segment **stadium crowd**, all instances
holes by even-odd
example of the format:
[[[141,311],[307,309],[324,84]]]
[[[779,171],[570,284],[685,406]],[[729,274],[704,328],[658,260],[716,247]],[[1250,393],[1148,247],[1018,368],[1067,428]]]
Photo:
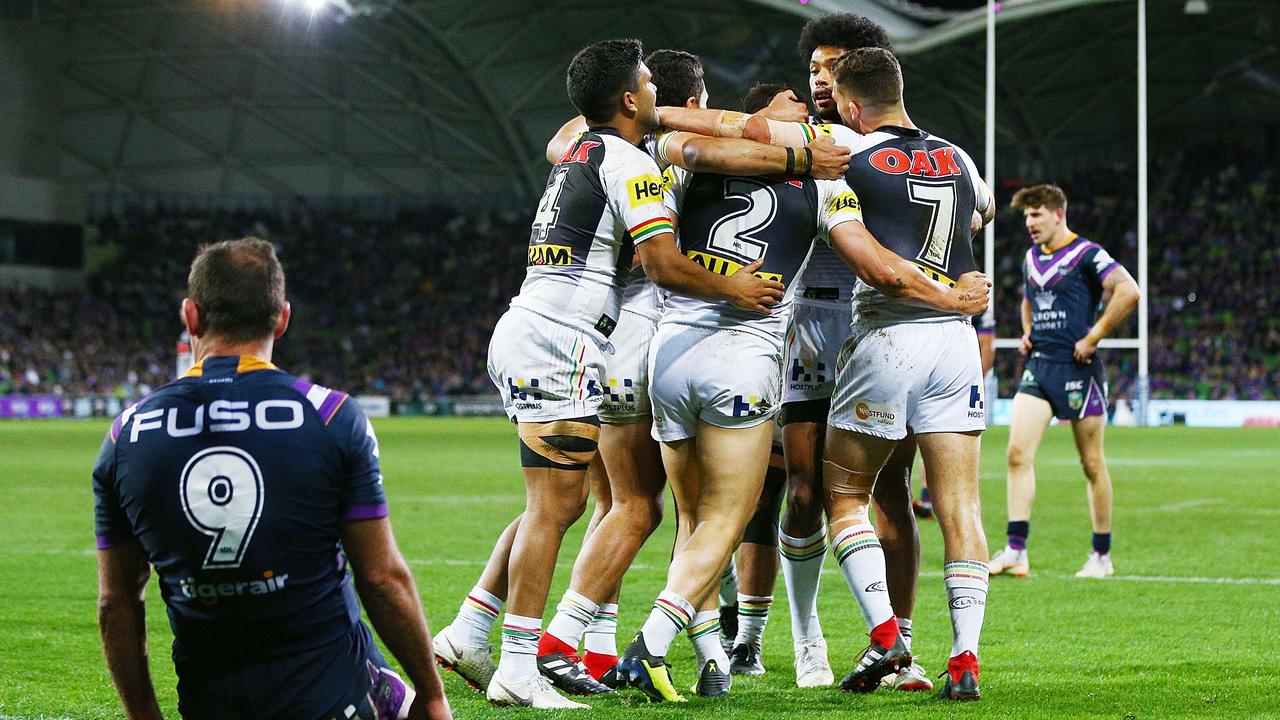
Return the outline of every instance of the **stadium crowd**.
[[[83,293],[52,294],[30,289],[0,288],[0,395],[112,395],[126,399],[144,394],[172,377],[186,262],[200,243],[254,233],[275,243],[288,274],[294,321],[278,352],[279,363],[303,377],[358,393],[383,394],[400,404],[435,395],[489,394],[484,357],[491,329],[520,283],[528,221],[525,211],[431,207],[377,217],[298,204],[288,211],[207,211],[147,203],[94,219],[100,242],[115,250],[112,258],[93,271]],[[1280,196],[1276,171],[1258,157],[1230,147],[1203,146],[1153,173],[1150,248],[1150,289],[1152,398],[1276,399],[1280,381],[1280,319],[1267,309],[1280,306],[1280,211],[1273,199]],[[1137,276],[1133,169],[1094,167],[1059,181],[1072,199],[1068,215],[1072,228],[1103,245]],[[996,306],[999,337],[1020,336],[1021,262],[1028,244],[1020,213],[1006,209],[1011,195],[1025,180],[1013,177],[998,187]],[[1114,398],[1133,398],[1136,352],[1106,351]],[[1011,351],[996,356],[1002,397],[1013,394],[1022,360]],[[1136,337],[1136,318],[1130,318],[1115,337]],[[1204,166],[1222,169],[1205,175]]]

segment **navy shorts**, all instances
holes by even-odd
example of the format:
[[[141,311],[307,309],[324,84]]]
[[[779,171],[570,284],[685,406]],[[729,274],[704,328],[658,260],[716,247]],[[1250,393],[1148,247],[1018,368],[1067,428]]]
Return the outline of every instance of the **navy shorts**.
[[[363,622],[357,622],[348,634],[328,644],[291,655],[260,658],[238,664],[216,663],[201,666],[192,662],[180,663],[178,669],[179,713],[187,720],[221,719],[230,718],[275,720],[390,720],[404,703],[407,689],[402,680],[392,672]]]
[[[1074,361],[1052,361],[1036,357],[1027,360],[1017,392],[1026,394],[1043,399],[1050,403],[1055,417],[1061,420],[1077,420],[1094,416],[1105,415],[1107,406],[1107,382],[1104,362],[1099,359],[1090,364],[1080,364]]]

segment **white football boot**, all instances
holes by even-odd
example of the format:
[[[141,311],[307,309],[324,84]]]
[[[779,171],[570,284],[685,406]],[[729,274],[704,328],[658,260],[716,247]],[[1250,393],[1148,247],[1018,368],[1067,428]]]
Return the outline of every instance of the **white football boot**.
[[[922,667],[918,664],[913,662],[911,666],[885,676],[881,681],[882,686],[904,691],[929,691],[933,690],[933,684]]]
[[[1027,549],[1017,550],[1006,546],[1004,549],[991,558],[988,564],[989,573],[991,576],[1004,574],[1019,577],[1026,577],[1029,573],[1029,561]]]
[[[828,659],[827,645],[824,638],[819,637],[818,639],[795,644],[794,650],[796,677],[796,685],[801,688],[824,687],[832,685],[835,681],[833,672]]]
[[[1092,552],[1081,570],[1076,573],[1074,577],[1081,578],[1105,578],[1114,574],[1114,568],[1109,554],[1101,555],[1096,552]]]
[[[470,686],[481,693],[487,689],[496,670],[496,666],[492,658],[492,646],[486,643],[483,647],[471,647],[459,644],[454,637],[451,626],[447,626],[433,635],[432,644],[437,663],[446,669],[456,672]]]
[[[590,709],[589,705],[573,701],[559,694],[545,677],[536,672],[527,679],[517,682],[507,682],[500,674],[495,672],[487,688],[486,697],[491,703],[501,706],[521,706],[536,709]]]

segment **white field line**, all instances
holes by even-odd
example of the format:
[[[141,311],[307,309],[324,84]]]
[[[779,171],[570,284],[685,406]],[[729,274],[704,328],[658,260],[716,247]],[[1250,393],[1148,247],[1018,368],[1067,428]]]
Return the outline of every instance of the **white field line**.
[[[1280,578],[1268,578],[1248,577],[1244,578],[1220,577],[1117,575],[1105,580],[1109,582],[1129,582],[1171,584],[1202,584],[1264,586],[1280,586]],[[447,558],[408,558],[409,564],[415,566],[484,567],[486,559],[471,560]],[[80,549],[60,549],[14,548],[5,552],[15,554],[40,555],[66,555],[89,556],[95,555],[97,551],[90,548]],[[631,568],[643,571],[664,571],[667,567],[636,562]],[[1073,574],[1036,573],[1033,577],[1041,577],[1058,580],[1075,579]],[[933,571],[922,571],[919,576],[926,578],[942,578],[944,573]],[[572,560],[557,562],[557,568],[564,570],[572,569]],[[840,572],[830,567],[821,570],[824,575],[837,576]],[[0,720],[9,720],[8,716],[0,716]]]
[[[1174,512],[1208,506],[1223,505],[1228,504],[1225,500],[1217,498],[1202,498],[1170,503],[1156,506],[1132,508],[1125,508],[1125,512]]]

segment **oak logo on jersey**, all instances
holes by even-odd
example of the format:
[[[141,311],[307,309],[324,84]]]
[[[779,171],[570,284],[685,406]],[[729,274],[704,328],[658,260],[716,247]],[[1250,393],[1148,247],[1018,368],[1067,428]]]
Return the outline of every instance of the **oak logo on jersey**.
[[[833,197],[829,202],[829,214],[834,215],[843,210],[851,211],[856,213],[861,216],[860,200],[854,192],[843,192]]]
[[[893,175],[908,174],[921,177],[940,177],[961,175],[962,172],[955,156],[955,148],[944,147],[929,151],[921,150],[912,150],[910,154],[901,149],[889,147],[879,150],[871,154],[868,159],[869,163],[879,171]]]
[[[528,266],[542,266],[546,265],[561,266],[571,265],[573,261],[571,246],[562,245],[540,244],[528,246]]]
[[[648,173],[628,180],[626,184],[628,189],[628,197],[632,208],[655,202],[661,202],[663,194],[664,182],[662,177],[656,174]]]
[[[745,266],[743,264],[704,252],[690,250],[686,254],[693,262],[714,273],[730,277]],[[770,273],[757,271],[754,274],[764,280],[783,281],[782,275],[778,273]]]
[[[557,164],[574,163],[586,163],[589,159],[589,154],[591,150],[602,145],[602,142],[585,140],[574,144],[569,148],[559,160]]]

